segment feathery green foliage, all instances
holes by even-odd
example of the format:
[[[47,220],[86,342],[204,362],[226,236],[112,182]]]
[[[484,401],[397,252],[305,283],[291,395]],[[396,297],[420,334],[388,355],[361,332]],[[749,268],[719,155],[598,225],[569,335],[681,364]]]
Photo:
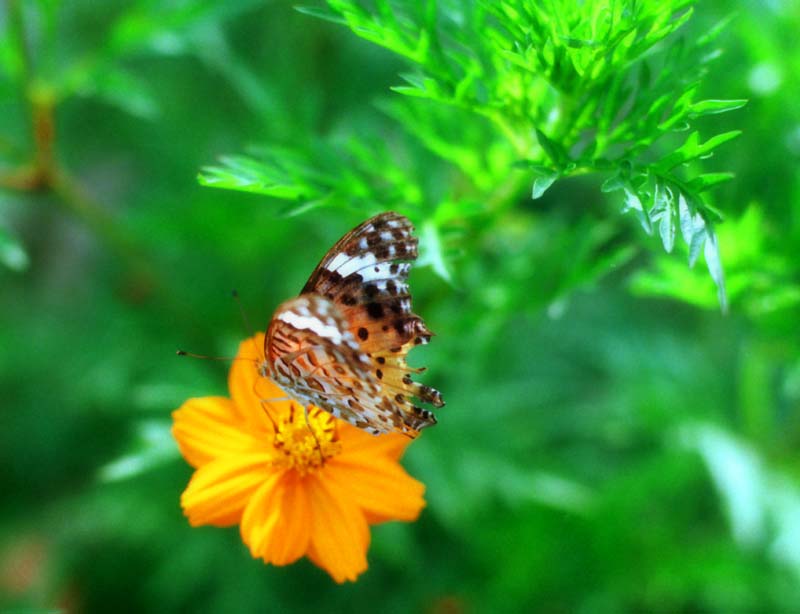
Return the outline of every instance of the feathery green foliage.
[[[795,2],[597,0],[330,2],[297,11],[290,3],[253,0],[132,0],[124,2],[9,0],[0,6],[0,384],[3,395],[0,440],[0,610],[18,612],[307,612],[510,611],[794,614],[800,589],[800,258],[800,47],[800,6]],[[430,367],[419,379],[443,391],[439,423],[411,444],[402,462],[427,487],[421,520],[374,527],[367,571],[357,583],[339,586],[307,561],[277,569],[252,559],[234,528],[189,527],[179,497],[192,474],[170,436],[170,413],[188,398],[226,394],[227,362],[178,359],[175,349],[229,357],[245,334],[264,329],[276,305],[297,293],[327,247],[371,213],[396,209],[414,221],[422,252],[409,277],[414,309],[438,335],[411,353],[410,364]],[[230,288],[238,288],[249,325],[230,301]]]
[[[707,171],[705,161],[718,147],[741,134],[733,129],[702,139],[694,126],[696,119],[740,108],[745,100],[700,99],[698,91],[719,52],[715,45],[724,21],[697,39],[680,36],[680,30],[692,16],[692,2],[681,0],[666,2],[530,2],[520,1],[446,3],[331,0],[327,10],[305,8],[301,11],[348,26],[355,34],[402,57],[411,67],[402,77],[408,84],[392,88],[410,99],[384,103],[385,110],[436,157],[460,170],[457,189],[444,190],[445,197],[417,192],[420,181],[400,168],[387,169],[368,160],[392,160],[373,137],[356,140],[322,153],[306,150],[224,158],[221,167],[208,168],[200,177],[205,185],[251,191],[289,200],[302,207],[342,201],[363,209],[428,205],[437,224],[449,219],[436,210],[444,204],[449,211],[488,212],[521,202],[521,183],[529,183],[532,197],[538,199],[558,180],[591,172],[605,178],[601,191],[619,193],[622,210],[634,213],[647,234],[658,233],[667,253],[673,250],[677,236],[683,237],[691,266],[703,252],[722,307],[726,307],[725,285],[715,225],[721,218],[704,193],[733,176],[729,173]],[[523,171],[524,180],[513,177],[512,166]],[[444,111],[425,102],[453,108]]]

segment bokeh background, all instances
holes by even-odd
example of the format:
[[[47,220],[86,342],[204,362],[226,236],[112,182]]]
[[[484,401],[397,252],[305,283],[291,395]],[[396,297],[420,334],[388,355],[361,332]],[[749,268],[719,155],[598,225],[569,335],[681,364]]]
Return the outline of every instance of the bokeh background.
[[[11,612],[522,611],[559,612],[800,612],[800,52],[800,6],[796,1],[703,2],[672,39],[692,41],[730,17],[715,43],[722,52],[697,86],[704,99],[749,99],[742,109],[704,119],[714,132],[741,128],[743,135],[718,150],[706,169],[736,173],[710,200],[726,219],[717,228],[730,305],[724,314],[704,261],[689,269],[683,245],[671,255],[628,214],[621,214],[620,194],[601,192],[602,172],[556,181],[538,200],[530,199],[532,177],[499,161],[492,200],[440,154],[446,144],[414,140],[391,105],[408,62],[338,25],[298,11],[288,2],[9,0],[0,8],[0,493],[0,609]],[[418,523],[374,527],[369,570],[354,584],[339,586],[307,561],[281,569],[252,560],[235,529],[189,528],[178,499],[191,474],[170,436],[170,412],[189,397],[226,393],[227,363],[176,358],[176,348],[227,357],[251,328],[264,329],[275,306],[299,290],[328,245],[368,215],[392,206],[411,216],[421,231],[423,257],[411,276],[415,307],[438,337],[413,352],[411,363],[430,367],[423,381],[442,389],[447,401],[437,424],[411,446],[403,464],[427,486],[427,507]],[[283,193],[251,194],[199,185],[197,173],[227,155],[266,148],[286,177]],[[330,190],[321,198],[291,187],[309,179],[296,151],[316,151],[336,180],[352,175],[351,192]],[[465,118],[460,126],[478,148],[481,132]],[[428,103],[417,124],[446,117]],[[230,295],[237,288],[250,323],[244,324]],[[345,143],[350,156],[338,158],[329,143]],[[365,173],[381,181],[358,183]]]

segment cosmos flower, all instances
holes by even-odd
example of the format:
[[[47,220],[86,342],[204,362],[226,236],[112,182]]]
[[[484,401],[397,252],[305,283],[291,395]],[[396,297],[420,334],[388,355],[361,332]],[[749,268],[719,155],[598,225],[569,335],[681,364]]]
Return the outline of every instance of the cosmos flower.
[[[366,552],[370,541],[369,525],[391,520],[415,521],[424,505],[424,485],[408,475],[398,462],[410,440],[401,434],[371,435],[310,405],[307,412],[272,382],[258,375],[257,364],[263,353],[263,333],[241,343],[229,375],[230,397],[208,397],[188,399],[173,415],[173,435],[185,459],[196,469],[180,501],[191,525],[229,526],[239,524],[242,538],[254,557],[275,565],[287,565],[305,556],[329,573],[336,582],[352,581],[367,568]]]

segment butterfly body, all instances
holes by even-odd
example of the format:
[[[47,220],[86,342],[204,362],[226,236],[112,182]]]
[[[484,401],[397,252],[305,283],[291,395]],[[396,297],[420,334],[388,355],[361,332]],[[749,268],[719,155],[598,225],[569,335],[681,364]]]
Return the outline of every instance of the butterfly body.
[[[429,342],[432,335],[420,317],[411,312],[411,299],[406,282],[411,261],[417,257],[417,243],[410,220],[392,212],[373,217],[349,232],[333,246],[314,271],[299,296],[280,305],[274,315],[265,338],[265,360],[261,370],[301,403],[315,405],[371,433],[400,432],[414,438],[421,429],[436,423],[433,413],[414,404],[412,397],[441,408],[444,404],[439,391],[411,380],[411,374],[423,371],[408,367],[404,357],[413,346]]]

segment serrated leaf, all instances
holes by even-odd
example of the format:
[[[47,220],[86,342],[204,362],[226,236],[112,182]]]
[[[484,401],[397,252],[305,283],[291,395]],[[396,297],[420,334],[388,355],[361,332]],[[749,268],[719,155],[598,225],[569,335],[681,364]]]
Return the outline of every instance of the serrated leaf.
[[[695,218],[695,231],[689,245],[689,266],[693,267],[696,262],[707,236],[705,226],[698,226]]]
[[[663,215],[661,216],[659,228],[662,243],[666,252],[671,253],[674,247],[676,232],[676,213],[674,209],[674,205],[667,204]]]
[[[623,209],[623,213],[631,210],[642,211],[643,207],[641,201],[635,191],[627,184],[623,186],[625,198]]]
[[[654,187],[653,201],[653,205],[650,210],[651,219],[654,221],[660,220],[668,211],[672,200],[672,195],[667,186],[664,185],[662,181],[656,180]]]
[[[724,276],[717,237],[711,228],[708,228],[706,232],[707,237],[705,243],[704,254],[709,272],[717,287],[718,291],[718,298],[723,312],[727,312],[727,299],[725,289]]]
[[[639,196],[629,187],[624,187],[625,195],[625,205],[622,212],[633,210],[644,230],[649,235],[653,233],[652,223],[647,209],[643,207]]]
[[[694,234],[693,217],[693,212],[690,207],[688,202],[683,193],[679,193],[678,200],[678,210],[681,233],[684,240],[687,245],[690,245]]]

